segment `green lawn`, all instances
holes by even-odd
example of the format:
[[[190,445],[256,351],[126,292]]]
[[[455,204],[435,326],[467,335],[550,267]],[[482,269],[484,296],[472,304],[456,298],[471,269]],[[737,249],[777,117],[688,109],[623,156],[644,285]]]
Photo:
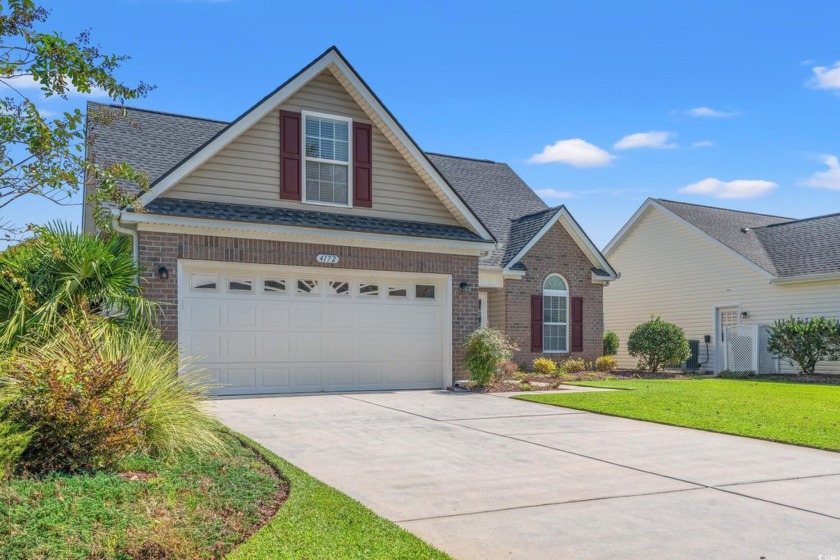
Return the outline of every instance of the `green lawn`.
[[[54,474],[41,477],[15,478],[0,481],[0,557],[6,559],[52,559],[215,558],[221,557],[254,531],[265,518],[274,512],[282,482],[260,455],[245,447],[234,436],[226,435],[226,452],[202,455],[182,454],[167,461],[135,456],[122,463],[123,477],[113,473],[81,474]],[[130,470],[139,480],[131,480]]]
[[[637,379],[578,383],[587,386],[626,389],[621,391],[516,396],[520,399],[612,415],[807,446],[836,451],[840,451],[840,386],[775,382],[752,380],[699,379],[685,380],[652,380]]]
[[[311,477],[286,461],[254,443],[250,442],[272,462],[289,482],[291,491],[288,499],[274,518],[228,558],[235,559],[381,559],[446,559],[451,558],[396,525],[378,516],[355,500]]]
[[[199,457],[187,453],[166,461],[133,456],[122,464],[123,476],[112,473],[61,475],[0,480],[0,559],[49,559],[218,558],[251,559],[445,559],[449,557],[343,494],[313,478],[277,456],[238,435],[226,433],[227,453]],[[286,487],[290,493],[280,509],[276,510],[277,499]],[[140,480],[132,480],[127,470],[143,474]],[[254,534],[254,530],[268,518],[268,522]],[[275,469],[282,473],[283,483]]]

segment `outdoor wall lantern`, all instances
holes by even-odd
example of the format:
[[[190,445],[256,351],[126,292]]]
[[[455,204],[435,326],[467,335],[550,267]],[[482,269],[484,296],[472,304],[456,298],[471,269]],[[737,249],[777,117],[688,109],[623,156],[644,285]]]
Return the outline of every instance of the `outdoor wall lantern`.
[[[162,280],[167,280],[169,277],[169,272],[166,266],[161,266],[158,270],[159,278]]]
[[[749,312],[745,310],[740,313],[740,315],[742,319],[746,319],[748,317],[749,313]]]

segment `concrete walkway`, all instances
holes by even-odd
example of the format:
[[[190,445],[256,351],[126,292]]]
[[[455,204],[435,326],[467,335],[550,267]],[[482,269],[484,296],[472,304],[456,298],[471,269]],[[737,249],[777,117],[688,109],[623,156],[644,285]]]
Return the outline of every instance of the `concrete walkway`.
[[[213,404],[218,415],[228,426],[249,436],[326,483],[341,490],[430,543],[461,559],[663,558],[840,559],[840,454],[612,417],[480,394],[415,391],[409,392],[222,399]]]

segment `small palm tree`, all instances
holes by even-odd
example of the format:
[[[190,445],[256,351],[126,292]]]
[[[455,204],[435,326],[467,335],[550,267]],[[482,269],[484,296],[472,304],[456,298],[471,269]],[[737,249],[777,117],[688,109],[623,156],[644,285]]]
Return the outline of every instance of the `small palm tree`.
[[[85,315],[103,316],[110,325],[131,328],[143,328],[151,325],[158,308],[157,304],[142,298],[137,280],[140,267],[132,258],[130,239],[122,235],[107,239],[84,233],[66,223],[53,223],[37,230],[35,237],[0,253],[0,351],[10,350],[19,342],[22,336],[37,337],[49,335],[62,320]]]

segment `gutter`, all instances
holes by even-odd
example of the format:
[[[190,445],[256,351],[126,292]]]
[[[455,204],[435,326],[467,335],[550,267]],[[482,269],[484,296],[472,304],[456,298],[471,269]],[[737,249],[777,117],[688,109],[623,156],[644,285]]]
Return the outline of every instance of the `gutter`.
[[[130,236],[132,240],[132,255],[135,263],[139,264],[139,238],[137,230],[124,227],[120,225],[121,212],[117,210],[112,210],[112,226],[114,230],[120,233],[125,234]]]
[[[813,282],[833,280],[837,280],[840,279],[840,273],[834,272],[836,273],[828,273],[796,276],[792,277],[778,278],[770,279],[769,284],[791,284]]]

